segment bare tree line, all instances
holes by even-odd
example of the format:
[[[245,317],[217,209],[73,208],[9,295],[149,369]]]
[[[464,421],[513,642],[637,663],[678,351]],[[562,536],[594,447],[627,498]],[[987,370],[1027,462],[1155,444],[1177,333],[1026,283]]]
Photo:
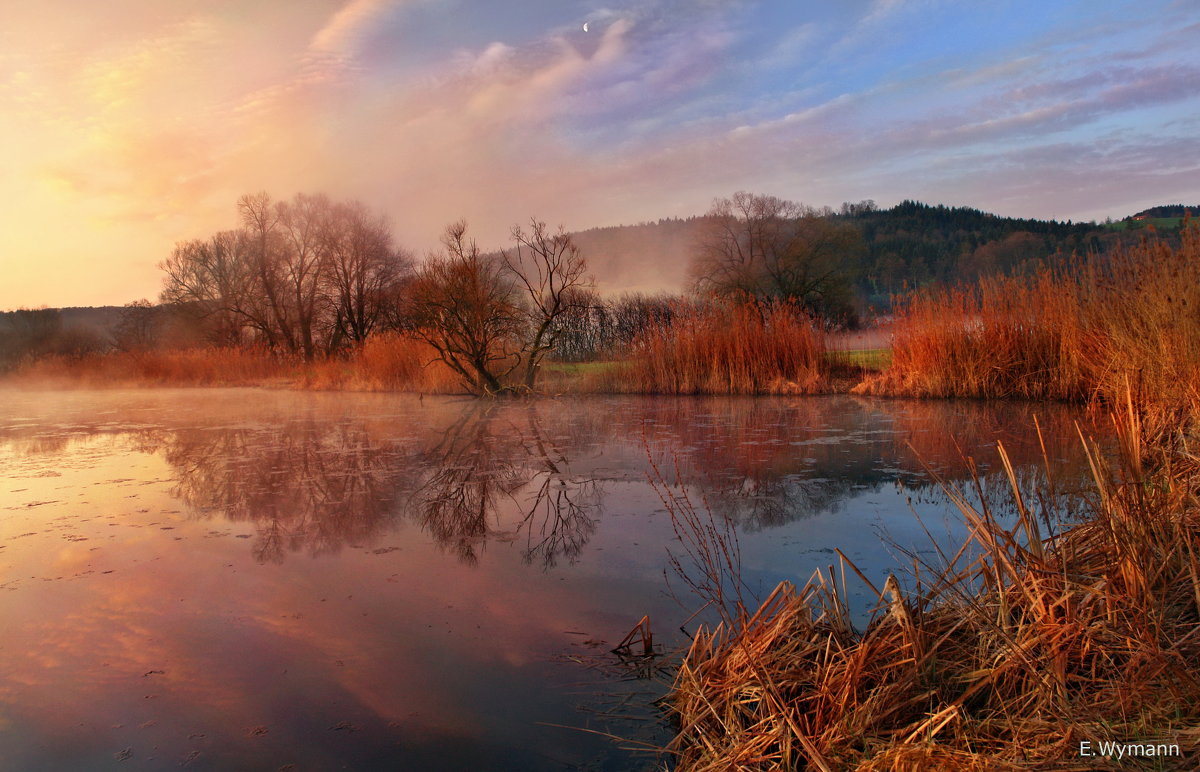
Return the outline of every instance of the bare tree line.
[[[626,356],[648,329],[664,335],[681,311],[695,311],[710,303],[789,304],[801,315],[838,314],[848,282],[843,263],[861,246],[861,238],[823,212],[777,198],[743,193],[715,201],[692,252],[692,295],[627,295],[606,301],[596,293],[585,259],[571,235],[536,218],[510,229],[510,247],[485,254],[471,238],[465,220],[447,226],[440,247],[419,262],[396,242],[385,217],[357,201],[335,201],[324,195],[298,194],[288,201],[259,192],[237,200],[238,228],[179,243],[160,265],[165,274],[159,307],[144,300],[127,305],[112,331],[111,347],[126,351],[185,345],[199,333],[208,344],[219,346],[255,345],[306,361],[352,352],[380,332],[400,332],[425,342],[468,391],[483,396],[534,390],[546,360],[579,361]],[[45,349],[32,327],[21,350]],[[17,362],[22,353],[15,350],[7,359]]]
[[[272,349],[310,359],[361,342],[389,323],[388,315],[397,304],[399,292],[414,274],[412,256],[396,245],[385,218],[358,202],[334,202],[324,196],[299,194],[290,201],[274,201],[265,193],[243,196],[238,203],[241,228],[178,244],[169,258],[159,265],[166,273],[161,301],[188,309],[203,320],[212,342],[234,346],[253,336]]]
[[[310,360],[353,348],[381,330],[404,330],[428,343],[470,392],[489,395],[534,388],[542,361],[555,350],[564,328],[561,321],[590,296],[592,282],[579,249],[561,227],[555,232],[538,219],[512,229],[513,249],[485,255],[468,235],[465,220],[448,225],[440,249],[417,266],[409,253],[396,245],[384,218],[357,202],[339,203],[322,196],[297,195],[290,201],[275,201],[262,192],[238,200],[241,228],[181,243],[161,266],[166,274],[162,302],[189,310],[204,323],[212,342],[226,346],[256,340],[273,350]]]

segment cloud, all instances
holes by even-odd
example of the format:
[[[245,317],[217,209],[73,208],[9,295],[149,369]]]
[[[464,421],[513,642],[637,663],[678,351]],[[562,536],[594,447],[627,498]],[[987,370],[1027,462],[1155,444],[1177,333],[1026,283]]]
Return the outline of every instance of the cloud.
[[[808,22],[788,30],[762,55],[756,58],[752,65],[753,69],[759,72],[770,72],[794,66],[801,59],[812,56],[816,53],[822,29],[815,22]]]
[[[1113,115],[1127,114],[1146,107],[1196,99],[1200,94],[1193,85],[1200,79],[1200,67],[1170,67],[1102,72],[1079,77],[1036,84],[1009,91],[1000,99],[979,104],[977,111],[993,116],[982,120],[967,120],[943,128],[936,126],[934,121],[926,121],[919,125],[934,143],[952,139],[962,142],[975,142],[990,139],[1011,139],[1027,136],[1032,132],[1042,133],[1080,126]],[[1033,105],[1020,112],[1005,111],[1003,106]],[[963,111],[969,117],[972,111]]]
[[[866,96],[862,94],[842,94],[810,107],[786,114],[780,118],[766,121],[753,125],[740,125],[730,132],[730,137],[743,138],[753,135],[786,130],[836,114],[846,108],[861,102]]]
[[[348,56],[352,54],[365,35],[382,20],[402,4],[402,0],[348,0],[313,36],[309,45],[310,51],[341,56]]]
[[[909,0],[872,0],[871,4],[862,20],[861,24],[868,25],[879,23],[904,9],[906,5],[910,6],[914,4]]]
[[[466,215],[481,243],[502,244],[510,225],[533,214],[580,228],[703,211],[712,198],[743,187],[821,204],[870,197],[884,201],[889,179],[929,192],[935,182],[977,206],[993,198],[970,159],[1000,160],[1009,150],[1086,142],[1116,131],[1127,141],[1193,134],[1200,66],[1189,48],[1196,26],[1181,6],[1133,15],[1115,7],[1079,17],[1028,7],[1030,22],[1015,9],[1003,35],[985,35],[993,10],[923,13],[937,0],[886,0],[813,8],[739,0],[622,0],[591,12],[544,0],[502,17],[481,0],[365,0],[217,5],[195,14],[149,0],[118,0],[124,14],[23,15],[1,31],[0,62],[0,189],[19,228],[0,233],[0,253],[92,269],[74,254],[90,251],[154,266],[174,241],[232,226],[237,196],[263,188],[282,198],[302,190],[360,199],[392,216],[398,237],[420,252],[450,220]],[[83,224],[71,234],[54,232],[64,217]],[[154,293],[149,286],[131,289],[116,302]],[[1105,158],[1116,169],[1132,145]]]

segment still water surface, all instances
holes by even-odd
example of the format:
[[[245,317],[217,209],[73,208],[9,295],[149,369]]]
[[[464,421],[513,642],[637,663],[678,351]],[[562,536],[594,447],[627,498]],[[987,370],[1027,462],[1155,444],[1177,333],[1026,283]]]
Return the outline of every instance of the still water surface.
[[[679,629],[697,605],[671,571],[669,555],[682,552],[654,481],[681,490],[736,526],[747,584],[765,592],[784,578],[800,583],[834,561],[838,547],[871,576],[896,570],[903,548],[931,555],[926,531],[953,539],[963,528],[928,481],[922,461],[950,480],[963,480],[972,455],[986,472],[1003,440],[1023,476],[1034,477],[1043,464],[1032,426],[1035,411],[1046,433],[1051,460],[1066,471],[1080,468],[1071,410],[1055,407],[851,398],[590,398],[485,404],[453,398],[216,389],[0,393],[0,769],[65,769],[637,769],[661,764],[580,727],[662,744],[669,737],[650,703],[665,687],[608,651],[647,613],[658,644],[669,650],[685,640]],[[861,610],[869,605],[864,590],[851,586]]]

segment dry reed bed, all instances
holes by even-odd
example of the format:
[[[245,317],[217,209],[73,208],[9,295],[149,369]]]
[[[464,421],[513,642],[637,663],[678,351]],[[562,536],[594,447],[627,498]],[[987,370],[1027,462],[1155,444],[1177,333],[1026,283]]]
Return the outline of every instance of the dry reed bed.
[[[295,372],[297,362],[273,356],[262,350],[250,348],[193,348],[189,349],[116,352],[75,357],[49,356],[25,364],[4,379],[8,382],[19,385],[40,385],[94,387],[140,385],[232,386],[257,384],[287,378]]]
[[[1153,240],[1103,256],[1094,256],[1060,272],[985,280],[977,286],[917,293],[908,300],[895,325],[892,364],[886,372],[859,385],[857,392],[885,395],[932,397],[1017,397],[1033,399],[1119,401],[1128,383],[1155,403],[1179,406],[1195,400],[1200,377],[1200,226],[1184,227],[1178,248]]]
[[[671,321],[648,329],[634,341],[630,358],[612,371],[603,384],[593,385],[599,390],[631,393],[748,395],[753,394],[811,394],[824,390],[828,366],[824,336],[807,318],[783,306],[765,308],[750,304],[727,303],[677,308]]]
[[[628,358],[605,367],[569,375],[550,372],[542,385],[551,392],[687,394],[808,394],[830,390],[825,337],[807,317],[784,307],[765,308],[749,304],[687,304],[675,308],[671,319],[644,332],[633,342]],[[461,385],[428,344],[400,334],[386,333],[375,336],[349,354],[307,362],[255,348],[205,348],[119,352],[79,357],[48,357],[28,363],[4,379],[10,383],[66,386],[163,385],[196,386],[280,385],[296,388],[371,391],[405,390],[432,393],[461,392]]]
[[[376,336],[346,356],[306,362],[299,358],[283,356],[255,347],[131,351],[73,357],[53,356],[27,363],[4,379],[10,384],[67,387],[158,386],[250,386],[271,385],[303,389],[326,390],[381,391],[402,390],[436,393],[458,392],[460,388],[453,374],[439,362],[427,344],[401,335],[387,333]]]
[[[1180,745],[1182,757],[1125,759],[1119,768],[1194,769],[1200,760],[1200,564],[1200,462],[1188,446],[1146,446],[1138,414],[1130,406],[1118,423],[1120,465],[1112,471],[1089,445],[1095,488],[1088,498],[1089,516],[1061,533],[1044,534],[1044,522],[1013,487],[1019,514],[1008,528],[984,505],[978,508],[950,491],[972,531],[967,544],[938,569],[918,565],[914,587],[906,593],[891,576],[880,591],[880,607],[864,632],[853,628],[845,600],[845,561],[840,584],[833,570],[817,573],[801,591],[783,582],[753,615],[739,604],[716,629],[697,634],[678,674],[672,700],[680,728],[673,747],[684,770],[736,769],[907,770],[952,769],[1116,769],[1116,762],[1079,756],[1080,741],[1157,742]]]

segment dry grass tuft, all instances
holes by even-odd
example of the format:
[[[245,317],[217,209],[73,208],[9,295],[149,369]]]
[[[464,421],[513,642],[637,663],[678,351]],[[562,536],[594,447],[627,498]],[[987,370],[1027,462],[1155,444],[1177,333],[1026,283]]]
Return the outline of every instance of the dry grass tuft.
[[[1193,769],[1200,759],[1195,728],[1200,722],[1200,547],[1200,460],[1179,448],[1149,447],[1131,401],[1116,423],[1120,449],[1118,469],[1110,470],[1089,443],[1094,479],[1087,518],[1059,533],[1046,536],[1043,515],[1027,507],[1001,446],[1019,515],[1007,528],[985,504],[977,507],[946,487],[973,531],[963,549],[936,569],[925,564],[907,593],[892,576],[878,590],[880,606],[866,630],[855,630],[834,572],[818,572],[800,591],[783,582],[754,614],[728,614],[717,628],[697,634],[677,676],[673,698],[680,729],[673,748],[685,770],[734,769],[1095,769],[1104,760],[1079,757],[1080,740],[1179,743],[1181,758],[1125,758],[1122,768]]]

